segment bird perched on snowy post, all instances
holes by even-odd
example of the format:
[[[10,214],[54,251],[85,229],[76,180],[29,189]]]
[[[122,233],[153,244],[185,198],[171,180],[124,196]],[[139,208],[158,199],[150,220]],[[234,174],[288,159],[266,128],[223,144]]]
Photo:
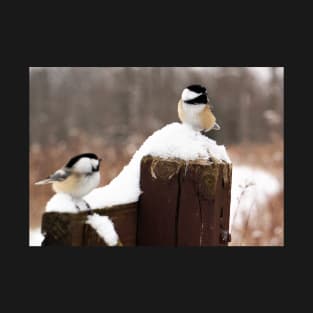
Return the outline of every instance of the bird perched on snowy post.
[[[85,200],[81,199],[100,184],[100,171],[99,173],[101,159],[98,158],[96,154],[90,153],[84,153],[73,157],[67,162],[65,166],[55,172],[51,175],[45,179],[37,182],[34,184],[37,185],[52,184],[53,190],[57,193],[62,193],[71,196],[76,204],[76,207],[79,211],[81,202],[85,203],[85,204],[90,211],[91,209],[89,205]]]
[[[209,101],[206,88],[200,85],[190,85],[183,90],[180,101],[178,103],[178,115],[181,122],[187,124],[191,126],[196,130],[207,132],[211,130],[219,130],[220,126],[216,123],[216,119],[212,111],[212,107],[209,103]]]

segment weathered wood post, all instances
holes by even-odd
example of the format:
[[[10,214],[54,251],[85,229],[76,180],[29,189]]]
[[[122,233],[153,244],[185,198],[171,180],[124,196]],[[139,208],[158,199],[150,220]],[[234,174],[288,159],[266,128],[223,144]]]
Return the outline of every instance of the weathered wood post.
[[[232,165],[221,161],[213,160],[198,160],[187,162],[180,159],[164,159],[156,157],[146,156],[141,161],[140,187],[143,192],[137,202],[94,210],[93,213],[109,216],[112,221],[121,241],[126,246],[226,246],[230,240],[229,228],[230,200]],[[42,218],[42,233],[46,236],[41,246],[53,246],[57,245],[72,246],[106,246],[105,242],[98,235],[94,229],[86,223],[88,212],[73,213],[45,212]]]
[[[88,212],[72,213],[50,212],[43,213],[41,230],[45,237],[41,245],[43,246],[106,246],[106,243],[98,235],[94,229],[89,225],[85,223],[87,218]],[[137,203],[135,203],[114,206],[107,208],[93,210],[93,213],[109,216],[113,223],[116,231],[118,234],[123,246],[134,246],[136,243]]]
[[[137,246],[220,246],[227,245],[230,240],[229,225],[231,183],[232,165],[221,161],[213,160],[199,160],[187,162],[179,159],[163,159],[155,157],[147,156],[142,159],[140,185],[142,192],[138,203],[137,236]]]

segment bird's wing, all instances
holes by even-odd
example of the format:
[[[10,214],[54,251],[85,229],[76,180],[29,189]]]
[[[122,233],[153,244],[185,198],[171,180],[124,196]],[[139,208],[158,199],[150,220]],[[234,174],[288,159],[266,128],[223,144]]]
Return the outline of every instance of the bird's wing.
[[[40,185],[52,183],[58,181],[63,181],[70,175],[70,171],[63,169],[61,169],[55,172],[55,173],[51,175],[47,178],[43,180],[36,182],[35,185]]]
[[[213,127],[211,128],[214,130],[220,130],[221,128],[218,123],[217,124],[215,120]],[[212,113],[214,107],[213,106],[213,105],[209,103],[209,104],[206,105],[209,107],[209,108]]]

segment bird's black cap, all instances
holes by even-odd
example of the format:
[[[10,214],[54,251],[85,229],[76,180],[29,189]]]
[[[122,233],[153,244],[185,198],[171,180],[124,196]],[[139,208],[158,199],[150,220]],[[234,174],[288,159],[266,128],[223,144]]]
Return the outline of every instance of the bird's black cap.
[[[197,105],[195,104],[207,104],[209,100],[207,96],[207,92],[206,88],[200,85],[196,84],[195,84],[187,87],[186,88],[191,91],[196,93],[200,95],[196,97],[196,98],[184,101],[185,103]]]
[[[206,88],[200,85],[194,84],[195,85],[191,85],[186,88],[189,89],[189,90],[199,94],[206,94],[207,92]]]
[[[84,153],[73,157],[74,158],[71,158],[65,166],[65,167],[70,168],[80,159],[84,157],[85,157],[98,160],[98,158],[96,154],[92,153]]]

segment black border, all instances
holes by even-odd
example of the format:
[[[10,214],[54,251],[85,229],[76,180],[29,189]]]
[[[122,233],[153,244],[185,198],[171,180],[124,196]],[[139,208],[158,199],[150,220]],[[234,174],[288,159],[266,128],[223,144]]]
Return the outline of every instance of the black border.
[[[139,294],[139,288],[161,284],[161,292],[173,293],[178,283],[184,291],[177,300],[187,295],[186,289],[196,289],[202,283],[208,290],[213,287],[216,293],[226,301],[241,281],[245,281],[247,289],[240,290],[234,306],[259,290],[248,290],[253,280],[260,286],[265,283],[267,292],[273,291],[280,282],[284,282],[292,247],[298,246],[302,240],[295,240],[292,228],[292,221],[299,208],[294,190],[287,186],[295,172],[289,169],[293,159],[289,154],[293,150],[287,140],[291,131],[286,125],[287,107],[297,103],[295,96],[288,91],[288,100],[286,82],[290,80],[292,70],[286,55],[288,48],[284,33],[275,28],[274,36],[262,33],[259,25],[251,36],[245,33],[239,40],[237,29],[231,25],[225,26],[223,18],[210,23],[210,19],[215,12],[204,10],[207,18],[196,26],[203,32],[191,31],[190,24],[176,11],[168,19],[169,25],[160,31],[159,26],[162,15],[155,19],[158,24],[141,32],[145,24],[137,25],[136,31],[125,34],[126,29],[130,24],[123,24],[122,28],[113,33],[109,31],[113,24],[101,25],[103,32],[93,34],[86,31],[80,33],[84,25],[74,32],[64,34],[63,42],[49,31],[33,39],[38,44],[30,43],[27,36],[13,39],[18,42],[12,49],[12,65],[8,70],[5,83],[7,95],[5,116],[6,124],[3,131],[5,150],[5,176],[9,183],[8,190],[11,194],[3,194],[4,200],[10,200],[3,206],[4,212],[10,216],[2,221],[5,228],[5,245],[16,254],[9,255],[9,262],[16,276],[25,272],[27,282],[33,282],[32,288],[36,288],[38,298],[48,292],[46,287],[54,282],[57,288],[51,287],[51,293],[59,295],[58,302],[68,298],[67,294],[74,290],[76,299],[91,301],[99,295],[100,299],[110,302],[110,298],[106,294],[106,288],[101,289],[102,284],[108,284],[108,289],[114,290],[108,294],[119,301],[114,304],[123,302],[122,291],[133,291],[138,297],[133,300],[139,302],[144,295],[151,299],[151,289]],[[29,87],[28,66],[285,66],[285,174],[288,166],[288,174],[285,178],[285,231],[285,247],[172,248],[111,248],[107,249],[93,248],[28,248],[28,212],[29,128],[28,91]],[[210,308],[210,300],[212,293],[202,291],[197,294],[202,300],[209,299],[206,308]],[[193,42],[201,42],[200,47],[194,48]],[[258,307],[264,298],[259,294]],[[193,39],[185,44],[186,36]],[[271,285],[273,279],[278,284]],[[152,303],[157,306],[158,299]],[[43,277],[40,284],[36,282]],[[138,286],[141,281],[145,282]]]

